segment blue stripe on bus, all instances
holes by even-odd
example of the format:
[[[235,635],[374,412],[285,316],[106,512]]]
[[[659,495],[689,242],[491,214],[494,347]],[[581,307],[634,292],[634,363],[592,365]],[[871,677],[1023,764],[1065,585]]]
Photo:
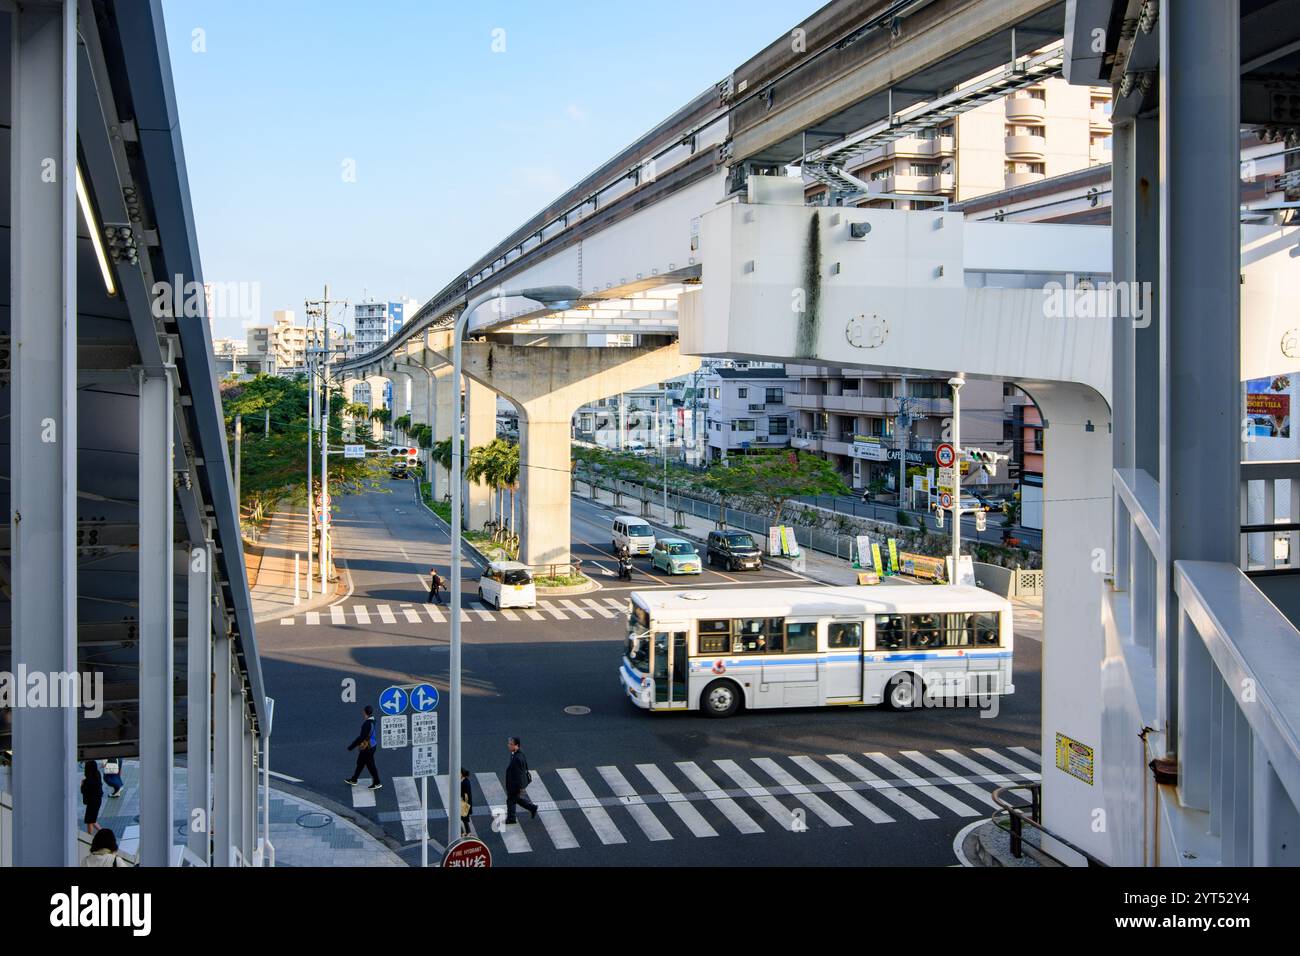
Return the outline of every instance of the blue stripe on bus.
[[[633,684],[639,688],[641,684],[641,677],[636,675],[635,671],[632,670],[625,660],[621,667],[622,672],[629,680]]]
[[[826,663],[848,663],[857,664],[860,659],[858,655],[845,655],[827,656],[811,659],[793,659],[778,660],[756,655],[751,659],[742,659],[714,658],[704,661],[693,661],[690,665],[691,670],[709,670],[718,659],[727,667],[780,666],[792,666],[814,664],[820,661]],[[1009,650],[999,652],[967,653],[960,655],[953,655],[949,652],[921,652],[909,654],[892,653],[877,656],[865,655],[865,662],[870,663],[883,663],[896,661],[993,659],[1007,658],[1013,655]]]

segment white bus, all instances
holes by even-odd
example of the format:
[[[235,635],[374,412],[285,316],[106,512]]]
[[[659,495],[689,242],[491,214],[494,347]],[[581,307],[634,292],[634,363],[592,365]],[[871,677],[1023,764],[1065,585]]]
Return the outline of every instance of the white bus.
[[[645,591],[631,594],[620,684],[636,706],[649,710],[702,710],[710,716],[727,717],[741,707],[757,708],[882,704],[898,710],[919,706],[923,699],[974,702],[1015,691],[1012,679],[1013,631],[1011,603],[976,586],[885,586]]]

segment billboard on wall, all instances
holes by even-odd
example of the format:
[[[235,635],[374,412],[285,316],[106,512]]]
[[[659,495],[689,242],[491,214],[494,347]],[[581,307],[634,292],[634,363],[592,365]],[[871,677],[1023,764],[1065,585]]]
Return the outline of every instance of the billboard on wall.
[[[1291,379],[1289,375],[1246,380],[1246,414],[1248,421],[1248,434],[1255,437],[1290,438],[1290,395]]]

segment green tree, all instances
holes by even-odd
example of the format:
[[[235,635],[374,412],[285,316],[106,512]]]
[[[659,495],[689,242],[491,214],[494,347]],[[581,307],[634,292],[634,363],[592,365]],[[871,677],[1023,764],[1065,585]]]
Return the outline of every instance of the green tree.
[[[372,410],[369,414],[369,419],[373,421],[377,421],[385,425],[389,424],[392,418],[392,414],[391,409],[384,407]]]
[[[723,524],[728,499],[743,498],[759,499],[765,506],[765,512],[779,525],[788,500],[796,497],[819,494],[850,494],[850,490],[832,464],[824,458],[792,451],[762,452],[731,458],[727,466],[715,465],[706,474],[705,483],[718,493],[723,511]]]

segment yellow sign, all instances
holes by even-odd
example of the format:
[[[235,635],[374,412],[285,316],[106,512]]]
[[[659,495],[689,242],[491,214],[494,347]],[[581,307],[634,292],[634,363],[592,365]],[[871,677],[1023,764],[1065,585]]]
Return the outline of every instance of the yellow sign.
[[[857,575],[857,585],[874,585],[879,584],[879,577],[875,572],[865,571],[860,571]]]
[[[1056,743],[1056,767],[1090,785],[1094,785],[1094,749],[1058,732],[1055,737]]]
[[[873,565],[876,574],[879,575],[883,574],[882,557],[880,547],[878,543],[873,543],[871,547]]]
[[[944,578],[946,566],[943,559],[934,558],[922,555],[905,552],[900,552],[898,556],[901,573],[925,579],[938,581]]]
[[[891,538],[887,541],[889,556],[889,568],[892,573],[898,573],[899,569],[899,563],[896,539]]]

